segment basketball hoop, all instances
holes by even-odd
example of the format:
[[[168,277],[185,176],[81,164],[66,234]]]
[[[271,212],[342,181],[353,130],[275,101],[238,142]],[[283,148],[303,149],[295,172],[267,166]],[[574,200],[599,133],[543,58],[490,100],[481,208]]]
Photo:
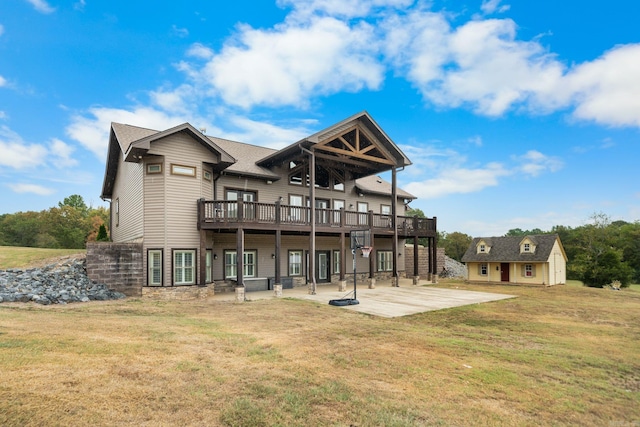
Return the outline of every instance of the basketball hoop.
[[[362,252],[362,256],[365,258],[369,258],[369,256],[373,248],[372,247],[368,247],[364,246],[360,248]]]

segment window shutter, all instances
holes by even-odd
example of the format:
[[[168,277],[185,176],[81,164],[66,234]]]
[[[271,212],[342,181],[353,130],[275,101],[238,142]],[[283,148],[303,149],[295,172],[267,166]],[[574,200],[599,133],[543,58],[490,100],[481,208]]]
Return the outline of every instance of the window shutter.
[[[478,265],[478,275],[482,275],[482,265],[480,262]]]
[[[534,265],[532,265],[531,272],[531,277],[535,277],[536,275],[536,266]]]
[[[526,269],[525,264],[522,264],[521,267],[521,275],[522,277],[526,277]]]

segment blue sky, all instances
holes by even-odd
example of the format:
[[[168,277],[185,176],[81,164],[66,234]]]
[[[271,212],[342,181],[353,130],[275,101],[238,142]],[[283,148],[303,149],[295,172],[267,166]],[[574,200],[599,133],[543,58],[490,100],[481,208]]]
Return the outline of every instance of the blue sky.
[[[420,198],[410,204],[437,218],[440,231],[460,231],[474,236],[501,235],[513,228],[549,230],[553,225],[581,226],[597,211],[617,220],[640,220],[640,33],[637,22],[640,2],[615,0],[604,3],[592,1],[413,0],[297,0],[210,2],[187,0],[150,2],[113,0],[3,0],[0,6],[0,213],[47,209],[70,194],[80,194],[92,206],[99,206],[109,126],[114,121],[162,130],[187,121],[211,135],[279,148],[365,109],[415,163],[399,174],[400,186]]]

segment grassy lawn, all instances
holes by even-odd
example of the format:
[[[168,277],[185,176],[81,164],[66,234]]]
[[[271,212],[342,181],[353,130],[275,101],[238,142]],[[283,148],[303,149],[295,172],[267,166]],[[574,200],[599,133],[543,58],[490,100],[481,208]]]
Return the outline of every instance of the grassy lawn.
[[[48,260],[74,254],[85,254],[87,250],[77,249],[47,249],[41,248],[19,247],[0,246],[0,270],[19,267],[31,266],[40,264]]]
[[[390,319],[379,318],[317,303],[288,299],[255,301],[239,304],[214,300],[159,302],[136,299],[45,307],[32,304],[0,304],[0,426],[132,425],[153,426],[195,425],[258,426],[287,425],[314,426],[360,426],[481,425],[502,426],[575,425],[636,425],[640,420],[640,290],[615,291],[572,286],[546,288],[470,285],[451,281],[439,286],[519,295],[513,299]]]

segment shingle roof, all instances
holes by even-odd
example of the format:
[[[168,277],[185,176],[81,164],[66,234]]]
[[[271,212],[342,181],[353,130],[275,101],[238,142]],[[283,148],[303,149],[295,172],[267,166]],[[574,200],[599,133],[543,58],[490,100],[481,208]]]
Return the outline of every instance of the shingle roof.
[[[521,236],[495,237],[475,237],[462,258],[462,262],[543,262],[549,259],[554,243],[560,238],[555,234],[549,234],[547,235],[533,235],[527,236],[536,246],[535,253],[520,253],[520,245],[525,237]],[[477,253],[477,246],[480,241],[484,241],[491,248],[487,253]]]
[[[356,179],[356,188],[365,193],[371,194],[392,195],[392,184],[375,175],[371,175],[363,178]],[[397,188],[397,194],[398,198],[411,199],[415,199],[417,197],[399,188]]]
[[[247,174],[277,180],[282,178],[268,169],[255,164],[261,159],[277,151],[273,149],[214,137],[207,137],[217,145],[236,159],[236,163],[225,169],[225,173],[240,174]]]
[[[111,125],[121,149],[123,153],[126,153],[133,142],[158,133],[159,131],[123,124],[113,122]]]

